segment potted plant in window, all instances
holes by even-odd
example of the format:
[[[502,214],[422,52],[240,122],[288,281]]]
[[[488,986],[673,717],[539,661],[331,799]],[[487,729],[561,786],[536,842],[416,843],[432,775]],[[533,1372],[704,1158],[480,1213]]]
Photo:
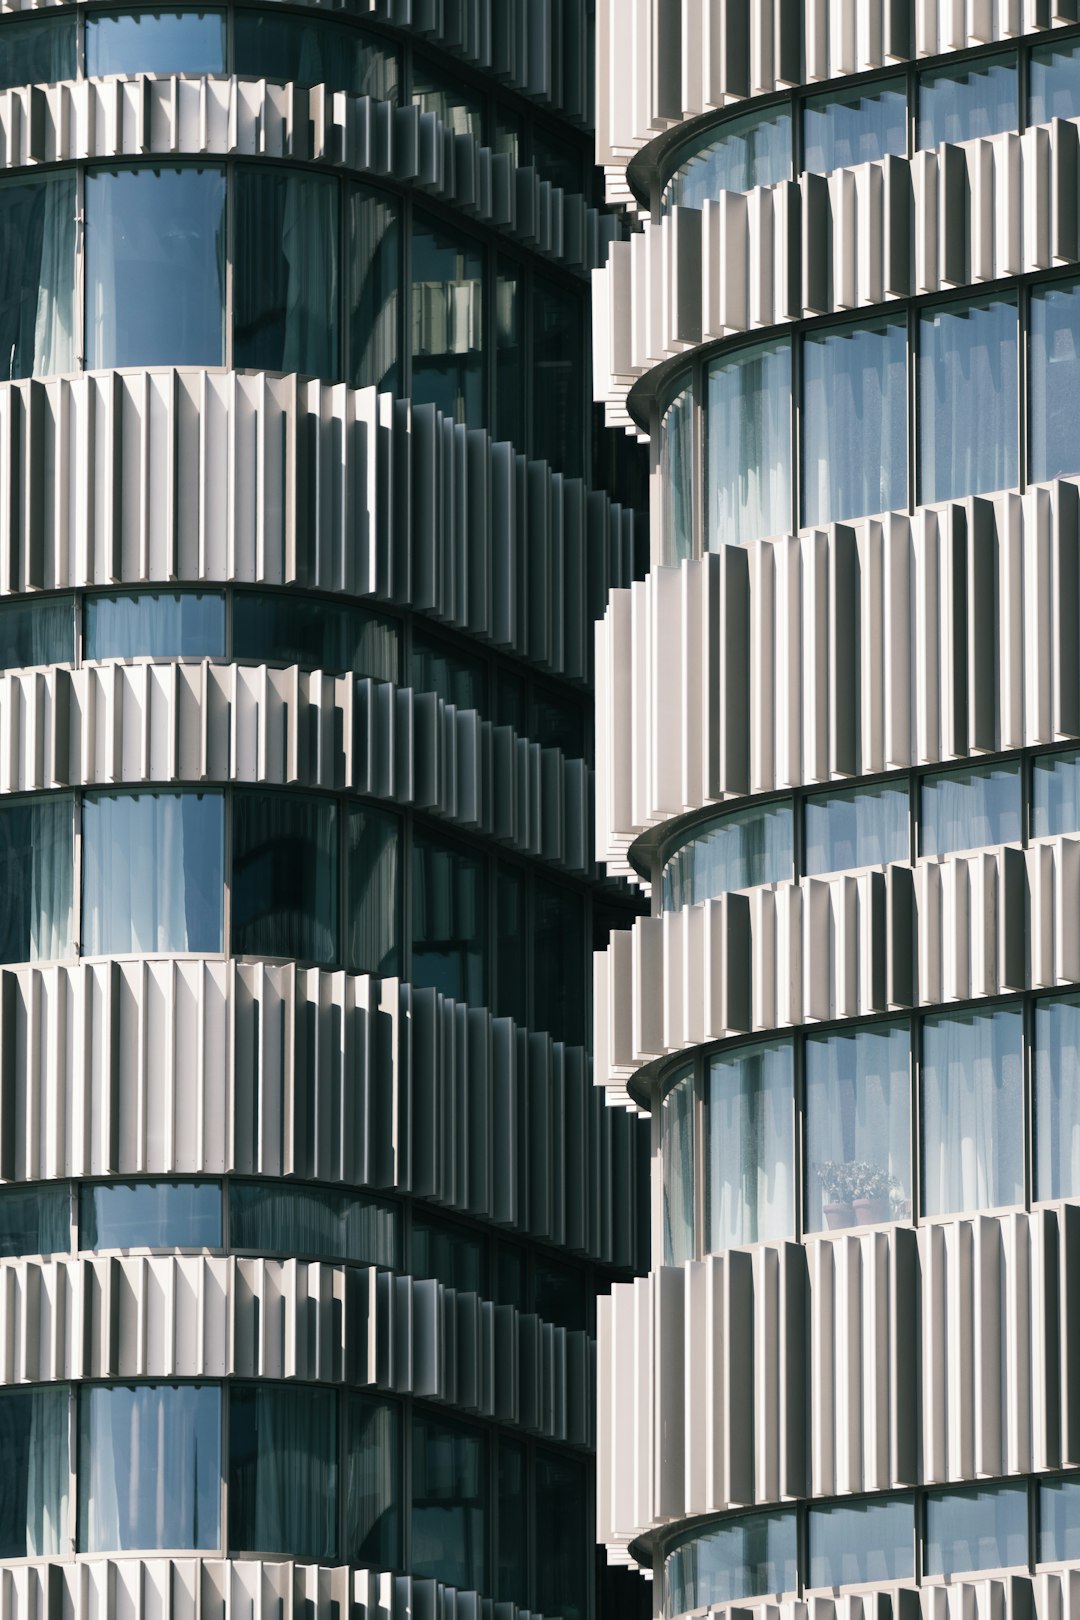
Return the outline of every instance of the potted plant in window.
[[[890,1212],[890,1176],[886,1170],[866,1161],[854,1161],[849,1165],[852,1206],[856,1224],[867,1225],[888,1221]]]
[[[841,1161],[824,1161],[817,1166],[817,1173],[822,1187],[822,1212],[828,1229],[839,1229],[854,1225],[856,1217],[852,1204],[851,1179],[851,1165]]]

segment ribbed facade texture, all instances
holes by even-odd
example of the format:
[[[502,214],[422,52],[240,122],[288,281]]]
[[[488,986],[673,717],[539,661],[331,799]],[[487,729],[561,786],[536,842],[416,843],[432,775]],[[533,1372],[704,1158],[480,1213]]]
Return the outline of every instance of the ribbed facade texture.
[[[634,576],[647,499],[644,456],[589,403],[589,275],[628,224],[593,185],[593,8],[583,0],[389,0],[117,10],[63,2],[0,6],[0,1617],[4,1620],[519,1620],[632,1615],[644,1583],[594,1556],[595,1295],[648,1266],[648,1124],[608,1105],[591,1072],[591,952],[642,910],[638,891],[594,861],[593,621]]]
[[[636,223],[593,274],[595,386],[610,425],[649,442],[652,476],[650,573],[612,592],[597,640],[597,848],[609,871],[638,877],[652,908],[595,958],[596,1076],[614,1107],[649,1115],[652,1137],[652,1271],[614,1286],[599,1315],[598,1535],[613,1562],[635,1562],[653,1577],[655,1615],[1067,1620],[1080,1604],[1080,176],[1080,11],[1068,0],[599,0],[597,140],[610,198]]]

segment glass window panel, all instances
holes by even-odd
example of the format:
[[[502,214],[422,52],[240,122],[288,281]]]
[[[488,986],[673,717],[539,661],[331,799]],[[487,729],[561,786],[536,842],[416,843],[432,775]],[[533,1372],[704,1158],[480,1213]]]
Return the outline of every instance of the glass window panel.
[[[494,128],[491,146],[493,153],[509,157],[514,166],[522,164],[523,134],[523,120],[519,115],[513,112],[500,102],[494,106]]]
[[[794,1164],[793,1057],[790,1040],[741,1048],[709,1061],[706,1084],[706,1222],[707,1252],[714,1253],[733,1247],[791,1237],[794,1226],[793,1180]]]
[[[82,946],[85,955],[178,952],[220,952],[223,948],[223,801],[221,793],[163,793],[85,794],[82,812],[82,867],[83,881]]]
[[[264,1384],[255,1388],[239,1384],[229,1390],[229,1550],[331,1560],[337,1555],[337,1396],[333,1390]]]
[[[294,1256],[399,1269],[401,1264],[400,1214],[397,1208],[366,1195],[266,1182],[229,1181],[229,1232],[231,1249],[271,1255]]]
[[[867,328],[847,326],[832,332],[808,333],[803,346],[802,477],[802,525],[819,524],[907,507],[907,323],[892,320]]]
[[[0,1494],[0,1557],[11,1558],[56,1556],[64,1553],[68,1542],[68,1498],[70,1471],[68,1431],[69,1391],[65,1385],[27,1390],[0,1391],[0,1454],[4,1462],[4,1487]]]
[[[348,965],[353,971],[392,976],[400,974],[401,908],[401,827],[395,816],[368,807],[348,806],[346,823],[347,935],[346,941]]]
[[[1043,45],[1033,49],[1030,56],[1028,111],[1027,123],[1029,127],[1048,123],[1055,118],[1071,119],[1080,116],[1080,42]]]
[[[496,975],[495,1008],[496,1016],[511,1018],[524,1027],[529,1023],[529,976],[527,970],[528,933],[525,917],[526,898],[524,877],[520,870],[500,863],[496,878],[496,946],[494,963]]]
[[[793,812],[790,803],[784,802],[727,814],[699,829],[664,865],[662,903],[664,911],[675,910],[728,892],[791,879],[794,873]]]
[[[676,206],[701,208],[705,200],[717,198],[723,192],[743,193],[760,186],[770,186],[792,176],[791,113],[780,109],[727,119],[717,135],[696,138],[676,156],[676,168],[663,191],[662,208],[666,212]]]
[[[314,963],[333,963],[337,954],[338,837],[336,804],[296,795],[239,791],[233,795],[232,944],[235,954],[291,958]]]
[[[0,21],[0,90],[27,85],[41,85],[76,79],[78,73],[76,17],[71,14],[66,16],[18,18]]]
[[[447,703],[453,704],[460,710],[475,710],[485,718],[489,712],[488,693],[488,666],[485,660],[467,653],[435,638],[430,638],[417,628],[413,630],[409,684],[415,692],[433,692]]]
[[[694,466],[693,442],[694,402],[692,387],[687,384],[670,404],[662,417],[660,443],[660,469],[663,509],[663,561],[670,566],[693,556]]]
[[[92,594],[85,599],[84,654],[88,661],[145,657],[222,658],[225,654],[225,599],[222,593],[185,592],[165,593],[143,592],[113,596]]]
[[[383,100],[396,100],[398,72],[397,51],[388,41],[363,33],[360,29],[321,18],[305,18],[282,13],[236,8],[233,21],[234,70],[237,76],[304,85],[324,85],[331,90]]]
[[[422,113],[431,114],[456,135],[470,135],[479,145],[484,142],[484,101],[480,94],[471,92],[455,79],[445,75],[418,56],[414,56],[412,68],[412,102]]]
[[[1030,477],[1036,482],[1080,471],[1080,451],[1076,430],[1076,402],[1080,395],[1080,282],[1033,289],[1030,304]]]
[[[72,899],[74,863],[73,802],[69,795],[57,795],[46,798],[10,801],[0,806],[0,964],[54,960],[72,955]]]
[[[525,406],[524,389],[527,376],[523,343],[523,294],[519,270],[512,261],[499,257],[495,291],[496,439],[511,442],[519,451],[525,447]]]
[[[487,1435],[421,1415],[414,1408],[412,1458],[412,1547],[411,1570],[414,1578],[432,1578],[466,1591],[483,1591],[487,1586],[488,1510],[488,1472]]]
[[[528,730],[529,737],[543,748],[558,748],[567,758],[580,759],[585,757],[586,708],[578,696],[563,695],[549,688],[535,684],[532,689],[531,717]]]
[[[346,1438],[344,1468],[345,1541],[341,1556],[351,1562],[366,1568],[385,1569],[401,1568],[401,1466],[402,1450],[400,1409],[393,1404],[353,1392],[345,1397]]]
[[[266,167],[241,167],[235,174],[235,260],[233,278],[234,328],[234,362],[237,367],[334,379],[340,375],[338,306],[339,184],[333,177]]]
[[[162,1548],[218,1548],[220,1544],[219,1511],[220,1485],[221,1394],[218,1385],[84,1385],[79,1392],[79,1551],[92,1552]]]
[[[85,184],[86,212],[85,254],[87,366],[92,369],[163,364],[220,366],[224,361],[225,177],[221,168],[193,166],[88,171]]]
[[[521,1443],[500,1438],[498,1449],[498,1498],[497,1595],[500,1600],[525,1607],[529,1600],[527,1551],[528,1541],[526,1499],[527,1464],[525,1448]],[[547,1545],[547,1536],[540,1545]]]
[[[553,134],[534,120],[531,141],[531,158],[541,180],[561,189],[568,195],[580,195],[582,191],[582,149],[571,137]]]
[[[1080,831],[1080,749],[1035,758],[1033,766],[1032,837],[1042,837]]]
[[[396,393],[400,391],[399,350],[400,305],[400,225],[397,205],[381,194],[359,185],[350,185],[346,198],[346,291],[349,313],[349,382],[356,387],[374,386],[382,391]]]
[[[0,181],[0,380],[68,373],[75,368],[73,332],[73,290],[75,281],[76,185],[74,170],[43,179]]]
[[[72,664],[75,656],[74,617],[74,598],[49,595],[0,606],[0,669],[39,667],[51,664]]]
[[[400,627],[396,621],[368,609],[315,598],[306,599],[291,591],[268,592],[238,591],[233,598],[233,657],[239,660],[273,663],[397,682],[400,674]]]
[[[1043,1199],[1071,1198],[1080,1195],[1080,1000],[1072,997],[1036,1001],[1034,1018],[1035,1158],[1036,1198]]]
[[[785,339],[750,347],[709,366],[707,402],[707,550],[789,532],[791,525],[791,344]]]
[[[929,1018],[924,1021],[921,1065],[923,1153],[923,1206],[926,1215],[950,1214],[1020,1204],[1024,1199],[1024,1156],[1022,1014],[1018,1008],[1009,1007],[987,1012]]]
[[[222,1247],[222,1192],[218,1182],[109,1182],[79,1188],[79,1249],[86,1250],[147,1248],[214,1249]]]
[[[583,463],[583,432],[582,355],[585,337],[582,304],[577,295],[533,276],[531,305],[533,350],[530,372],[532,395],[533,454],[569,477],[581,476]]]
[[[485,425],[483,353],[483,253],[467,239],[415,213],[412,236],[411,347],[412,359],[411,396],[415,404],[432,404],[453,421],[473,427]]]
[[[71,1247],[70,1189],[67,1182],[52,1184],[39,1184],[24,1188],[6,1188],[0,1192],[0,1258],[68,1252]]]
[[[533,1309],[545,1322],[570,1331],[586,1331],[588,1327],[587,1289],[584,1275],[577,1267],[533,1256]]]
[[[1019,764],[1010,764],[927,776],[922,781],[920,798],[919,835],[920,855],[940,856],[959,850],[1019,842],[1021,838],[1021,781]]]
[[[413,1215],[409,1271],[415,1277],[433,1279],[458,1292],[487,1297],[487,1246],[483,1237],[463,1227],[431,1217]]]
[[[1043,1563],[1075,1562],[1080,1559],[1080,1479],[1073,1478],[1042,1481],[1039,1487],[1039,1535],[1037,1561]]]
[[[797,1549],[796,1514],[792,1512],[744,1515],[682,1544],[665,1561],[666,1613],[671,1616],[743,1598],[794,1592],[797,1580]]]
[[[972,303],[957,303],[923,314],[920,323],[918,378],[919,424],[919,501],[935,502],[1014,486],[1018,480],[1018,337],[1016,298],[1001,297]]]
[[[964,67],[951,67],[920,73],[918,93],[917,147],[921,149],[937,147],[943,142],[957,143],[1019,128],[1017,60],[1014,52],[1006,55],[979,59]]]
[[[925,1563],[927,1575],[941,1575],[1029,1565],[1027,1488],[1023,1483],[952,1491],[928,1493],[926,1503],[926,1532]]]
[[[580,1459],[536,1449],[534,1456],[534,1545],[543,1552],[536,1560],[536,1590],[533,1604],[544,1614],[558,1614],[562,1620],[585,1620],[588,1613],[589,1557],[586,1534],[587,1516],[585,1468]]]
[[[587,962],[584,951],[585,929],[584,903],[581,895],[560,885],[536,877],[533,888],[533,994],[532,1027],[570,1044],[583,1045],[586,1039],[585,1024],[586,1005],[585,992]]]
[[[903,79],[894,79],[865,89],[808,98],[803,111],[803,164],[806,171],[820,174],[881,159],[889,155],[905,156],[907,149],[907,116],[906,91]]]
[[[859,788],[808,797],[805,808],[805,871],[809,875],[881,865],[910,859],[910,802],[907,782],[902,786],[878,786]]]
[[[226,73],[226,24],[224,11],[181,10],[90,13],[85,20],[86,73],[88,77],[146,74],[175,75],[209,75]]]
[[[913,1498],[905,1496],[880,1501],[870,1500],[824,1508],[811,1508],[809,1515],[809,1544],[810,1566],[808,1586],[815,1588],[915,1580],[915,1535]]]
[[[664,1254],[665,1263],[679,1265],[696,1257],[696,1244],[694,1210],[696,1175],[696,1126],[694,1074],[692,1068],[680,1076],[664,1097],[661,1117]]]
[[[911,1218],[910,1087],[910,1036],[907,1024],[871,1026],[854,1032],[808,1038],[806,1046],[807,1231]]]
[[[413,838],[412,982],[417,987],[433,987],[451,999],[479,1007],[486,1001],[486,863],[479,857],[416,829]]]

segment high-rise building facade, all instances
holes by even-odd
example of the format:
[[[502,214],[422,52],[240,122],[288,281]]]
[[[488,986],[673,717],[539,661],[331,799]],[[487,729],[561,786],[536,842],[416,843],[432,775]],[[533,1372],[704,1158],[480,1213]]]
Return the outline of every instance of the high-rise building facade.
[[[613,1102],[649,1114],[652,1134],[652,1273],[614,1288],[600,1315],[598,1531],[610,1554],[651,1572],[657,1615],[904,1614],[931,1620],[1073,1614],[1080,1580],[1080,748],[1080,17],[1074,4],[805,0],[797,4],[601,0],[597,15],[598,135],[610,196],[634,203],[642,225],[594,276],[597,386],[611,422],[650,440],[653,562],[646,580],[613,592],[597,647],[598,854],[651,884],[651,912],[596,957],[596,1072]]]
[[[624,225],[592,196],[590,4],[400,0],[120,8],[64,3],[4,6],[0,27],[0,1314],[0,1617],[193,1619],[523,1615],[599,1620],[632,1584],[597,1583],[593,1507],[595,1293],[647,1264],[647,1127],[606,1105],[590,1074],[591,951],[637,909],[627,884],[600,876],[592,852],[591,624],[635,565],[635,448],[593,416],[588,387],[588,274]]]

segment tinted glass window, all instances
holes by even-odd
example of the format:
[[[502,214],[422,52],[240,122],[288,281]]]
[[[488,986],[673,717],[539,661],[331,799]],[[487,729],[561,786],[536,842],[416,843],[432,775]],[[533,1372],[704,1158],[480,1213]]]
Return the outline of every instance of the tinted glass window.
[[[340,375],[338,304],[339,186],[334,177],[282,169],[240,167],[235,176],[235,261],[233,274],[234,362],[238,367],[335,379]]]
[[[585,756],[585,714],[580,700],[563,696],[544,687],[534,686],[532,694],[532,712],[529,730],[530,737],[542,747],[556,747],[568,758],[579,759]]]
[[[496,977],[494,1009],[497,1016],[512,1018],[521,1026],[529,1023],[529,975],[524,969],[524,943],[527,939],[525,878],[520,870],[500,863],[496,876],[496,932],[494,965]]]
[[[234,15],[234,71],[240,76],[306,85],[324,85],[331,90],[383,100],[397,99],[397,52],[390,43],[362,33],[359,29],[326,20],[236,8]]]
[[[919,833],[920,855],[939,856],[955,851],[1020,841],[1021,835],[1021,782],[1018,764],[931,775],[924,778],[921,789]]]
[[[459,846],[449,846],[417,829],[413,841],[412,981],[417,986],[435,988],[451,999],[475,1006],[484,1004],[486,993],[486,863]]]
[[[411,345],[412,359],[412,398],[415,404],[432,404],[453,421],[471,426],[485,425],[483,353],[483,253],[468,239],[415,215],[412,236]]]
[[[808,1585],[814,1588],[914,1580],[915,1512],[910,1496],[896,1499],[864,1502],[810,1510],[809,1519],[810,1568]]]
[[[1080,1001],[1075,998],[1055,998],[1036,1001],[1034,1035],[1034,1073],[1036,1198],[1072,1198],[1080,1194]]]
[[[923,1206],[926,1215],[950,1214],[1020,1204],[1024,1198],[1024,1130],[1022,1012],[1016,1007],[1002,1007],[994,1011],[925,1019],[922,1034],[922,1116]]]
[[[805,871],[811,875],[908,860],[910,848],[909,823],[910,801],[906,783],[900,787],[885,786],[861,788],[808,797],[805,809]]]
[[[221,1189],[219,1183],[149,1182],[129,1183],[112,1182],[79,1188],[79,1247],[83,1250],[145,1248],[220,1248],[222,1241]]]
[[[234,1250],[399,1268],[401,1263],[400,1220],[398,1209],[367,1196],[301,1186],[281,1186],[272,1182],[229,1182],[229,1223],[230,1245]]]
[[[533,890],[533,927],[534,961],[532,1026],[563,1041],[579,1045],[585,1042],[585,984],[586,964],[582,947],[584,932],[584,903],[581,895],[560,885],[537,878]]]
[[[173,75],[223,74],[226,70],[226,27],[224,11],[183,10],[88,14],[85,23],[86,75],[91,76],[150,74]]]
[[[1036,47],[1031,53],[1030,64],[1028,126],[1049,123],[1054,117],[1071,119],[1080,115],[1080,44],[1073,42],[1066,44],[1054,44]]]
[[[14,1257],[24,1255],[43,1255],[68,1251],[71,1246],[71,1227],[70,1194],[68,1182],[53,1185],[41,1184],[26,1188],[8,1188],[0,1191],[0,1257]]]
[[[292,958],[317,963],[331,963],[337,955],[337,807],[333,803],[289,794],[262,794],[240,790],[233,797],[232,941],[235,954]]]
[[[660,465],[663,514],[664,561],[670,566],[693,556],[694,544],[694,396],[691,386],[685,386],[671,402],[662,418],[660,438]]]
[[[532,127],[531,148],[532,161],[542,180],[560,188],[567,194],[580,194],[582,190],[582,150],[573,140],[550,132],[535,121]]]
[[[911,1218],[911,1085],[909,1028],[905,1025],[874,1025],[862,1030],[808,1038],[805,1051],[806,1088],[807,1230],[814,1231]]]
[[[976,60],[968,67],[950,67],[920,74],[918,96],[917,143],[918,148],[933,148],[944,142],[957,143],[1018,128],[1018,75],[1015,54]]]
[[[1080,831],[1080,751],[1072,750],[1035,759],[1033,769],[1032,836],[1039,837]]]
[[[532,330],[533,348],[530,372],[532,391],[533,453],[556,470],[573,477],[581,476],[583,460],[583,410],[582,371],[583,319],[581,300],[574,294],[534,276],[532,287]]]
[[[793,812],[789,803],[778,803],[761,808],[730,813],[705,826],[666,862],[663,874],[663,909],[672,910],[729,892],[792,878],[794,870],[793,837]]]
[[[229,1403],[229,1541],[231,1550],[331,1560],[337,1557],[337,1396],[334,1390],[264,1384],[256,1387],[232,1385]]]
[[[676,157],[677,168],[663,191],[664,211],[675,206],[701,207],[705,200],[718,197],[722,192],[745,192],[760,186],[770,186],[792,176],[791,116],[787,111],[770,111],[727,120],[717,134],[704,145],[700,136]]]
[[[483,716],[488,715],[488,665],[480,658],[474,658],[464,651],[413,630],[409,685],[417,692],[434,692],[446,702],[454,704],[459,710],[476,710]]]
[[[4,1487],[0,1494],[0,1556],[7,1558],[55,1556],[63,1552],[67,1544],[69,1470],[68,1416],[69,1393],[66,1385],[27,1390],[0,1391],[0,1454],[3,1458]]]
[[[588,1522],[585,1469],[579,1458],[556,1455],[537,1448],[534,1459],[534,1546],[545,1549],[537,1561],[536,1605],[543,1614],[557,1614],[564,1620],[584,1620],[588,1612],[589,1562],[586,1528]]]
[[[483,1591],[487,1576],[488,1542],[488,1437],[480,1432],[421,1416],[414,1409],[412,1459],[412,1572],[415,1578],[432,1578],[467,1591]]]
[[[219,1386],[175,1385],[91,1385],[82,1387],[79,1398],[79,1550],[90,1552],[161,1548],[216,1548],[221,1544],[219,1527],[221,1399]]]
[[[439,121],[456,134],[470,135],[479,145],[484,141],[484,104],[481,96],[466,89],[457,81],[440,73],[437,68],[418,57],[414,57],[412,75],[412,102],[423,113],[433,114]]]
[[[738,1599],[794,1591],[797,1579],[797,1541],[795,1512],[743,1515],[678,1547],[664,1563],[668,1613],[673,1615]]]
[[[803,108],[803,160],[806,171],[822,174],[841,168],[878,160],[889,155],[904,155],[907,150],[907,122],[906,91],[902,80],[893,80],[883,85],[868,86],[865,90],[809,98]]]
[[[368,807],[348,806],[346,822],[346,879],[347,883],[346,948],[348,966],[354,970],[395,977],[400,971],[402,885],[401,826],[396,816]]]
[[[710,1061],[706,1081],[706,1170],[705,1211],[707,1250],[712,1253],[752,1243],[778,1240],[792,1235],[794,1227],[794,1188],[793,1052],[790,1041],[750,1046]]]
[[[803,347],[802,482],[802,524],[818,524],[907,506],[907,323],[887,322],[870,328],[844,327],[837,331],[807,334]]]
[[[520,273],[514,262],[499,257],[495,289],[495,336],[496,404],[495,438],[511,442],[519,449],[525,448],[525,386],[527,379],[524,352],[524,307]]]
[[[90,955],[167,952],[220,952],[223,947],[223,801],[221,793],[183,793],[85,794],[82,809],[83,951]]]
[[[412,1231],[410,1269],[414,1276],[433,1279],[457,1291],[487,1297],[486,1243],[482,1237],[463,1227],[414,1215]]]
[[[533,1309],[544,1321],[571,1331],[585,1331],[588,1325],[587,1297],[584,1275],[574,1267],[536,1257],[533,1268]]]
[[[11,963],[62,959],[70,956],[72,948],[72,903],[74,851],[72,798],[63,794],[48,797],[4,803],[0,808],[0,962]]]
[[[0,670],[74,663],[74,602],[72,597],[50,595],[0,606]]]
[[[527,1510],[527,1463],[525,1447],[518,1442],[500,1439],[498,1450],[498,1509],[497,1586],[500,1599],[524,1606],[529,1599],[527,1550],[528,1546]]]
[[[400,257],[400,228],[397,204],[365,187],[353,184],[346,193],[346,293],[349,311],[349,381],[356,387],[374,386],[386,392],[399,391]]]
[[[29,181],[7,180],[0,182],[0,380],[67,373],[74,369],[73,307],[76,213],[76,181],[73,173]]]
[[[1080,1558],[1080,1480],[1075,1478],[1044,1481],[1039,1487],[1039,1535],[1037,1561],[1041,1563],[1073,1562]]]
[[[233,605],[233,654],[237,659],[290,665],[336,673],[349,673],[394,682],[399,678],[399,628],[396,622],[366,609],[323,600],[305,599],[291,592],[268,593],[237,591]]]
[[[219,593],[181,592],[172,593],[142,592],[116,596],[88,595],[85,604],[84,652],[87,661],[144,657],[178,657],[219,658],[225,655],[225,598]]]
[[[1028,1525],[1027,1490],[1023,1484],[929,1493],[926,1504],[926,1574],[940,1575],[1028,1565]]]
[[[1080,470],[1080,455],[1075,428],[1075,405],[1080,393],[1080,283],[1033,289],[1030,304],[1030,470],[1031,479],[1039,482]]]
[[[918,375],[919,434],[919,501],[933,502],[1010,487],[1017,483],[1018,453],[1018,331],[1016,298],[1001,298],[973,303],[955,303],[924,314],[920,321]]]
[[[661,1116],[663,1173],[662,1178],[664,1256],[666,1264],[681,1264],[696,1256],[694,1197],[696,1182],[696,1144],[695,1081],[693,1071],[688,1071],[679,1077],[664,1097]]]
[[[401,1567],[401,1417],[396,1405],[353,1392],[344,1398],[345,1425],[344,1480],[344,1541],[342,1557],[370,1569],[392,1569]]]
[[[775,342],[754,346],[712,363],[708,372],[706,549],[787,533],[791,526],[791,344],[786,338]]]
[[[77,76],[77,59],[76,16],[16,18],[0,21],[0,90],[26,85],[48,84],[73,79]]]

